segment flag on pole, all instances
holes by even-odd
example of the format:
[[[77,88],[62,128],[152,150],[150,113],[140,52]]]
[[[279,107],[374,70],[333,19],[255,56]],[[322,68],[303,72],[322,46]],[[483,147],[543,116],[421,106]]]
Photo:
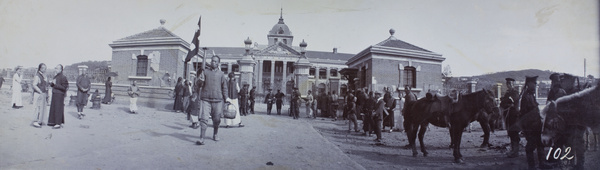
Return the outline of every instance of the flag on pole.
[[[196,45],[195,46],[194,49],[192,49],[188,50],[188,53],[185,60],[185,63],[189,62],[197,53],[198,55],[199,49],[199,39],[198,39],[200,35],[201,29],[201,15],[198,22],[198,30],[196,31],[192,40],[192,44]]]

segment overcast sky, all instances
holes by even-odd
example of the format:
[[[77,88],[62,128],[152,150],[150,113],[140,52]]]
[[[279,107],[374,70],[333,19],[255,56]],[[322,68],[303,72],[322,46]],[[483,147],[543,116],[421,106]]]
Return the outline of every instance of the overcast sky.
[[[341,53],[356,53],[389,37],[389,28],[396,29],[396,38],[440,54],[446,58],[442,66],[449,65],[454,76],[467,76],[502,71],[526,69],[530,68],[570,73],[583,76],[584,58],[587,58],[587,73],[599,78],[599,41],[598,5],[596,0],[485,0],[401,0],[372,1],[360,0],[314,0],[310,1],[288,0],[273,0],[253,1],[249,0],[212,2],[195,0],[185,1],[158,1],[104,0],[100,1],[60,0],[47,1],[37,0],[0,0],[0,68],[13,68],[18,65],[33,67],[43,61],[51,68],[57,64],[71,64],[76,62],[92,60],[111,60],[112,51],[108,44],[125,37],[159,27],[159,19],[166,19],[165,27],[189,43],[197,26],[198,17],[202,15],[202,34],[200,38],[200,46],[243,47],[243,41],[248,37],[260,44],[267,44],[266,34],[278,20],[282,6],[283,18],[294,36],[293,45],[297,46],[303,39],[308,43],[307,50],[330,51],[336,46]]]

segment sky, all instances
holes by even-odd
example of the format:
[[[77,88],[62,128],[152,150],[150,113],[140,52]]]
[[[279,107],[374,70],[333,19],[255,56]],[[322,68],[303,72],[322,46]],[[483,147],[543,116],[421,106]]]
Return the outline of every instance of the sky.
[[[198,18],[202,16],[200,45],[208,47],[243,47],[246,37],[260,44],[268,44],[266,34],[276,24],[283,8],[283,18],[294,36],[293,45],[297,46],[303,40],[308,43],[307,51],[331,51],[335,47],[341,53],[355,54],[388,38],[390,29],[394,29],[396,38],[442,55],[446,60],[442,63],[443,67],[450,67],[453,76],[470,76],[503,71],[527,69],[539,69],[584,76],[584,60],[586,60],[586,73],[600,78],[598,1],[592,0],[443,0],[283,0],[226,0],[215,2],[200,0],[181,1],[143,0],[104,0],[100,1],[58,0],[0,0],[0,68],[13,68],[17,66],[34,67],[43,62],[52,67],[58,64],[66,65],[84,61],[98,61],[111,60],[112,51],[108,44],[119,39],[159,27],[159,19],[166,19],[165,27],[189,43],[197,26]]]

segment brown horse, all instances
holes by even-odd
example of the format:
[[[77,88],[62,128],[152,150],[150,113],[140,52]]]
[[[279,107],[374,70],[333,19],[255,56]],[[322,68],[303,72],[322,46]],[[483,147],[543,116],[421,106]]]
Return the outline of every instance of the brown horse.
[[[585,148],[583,140],[583,135],[587,127],[594,129],[600,128],[600,84],[597,84],[595,87],[589,88],[576,93],[558,98],[555,102],[551,102],[540,112],[541,122],[543,122],[542,129],[542,136],[541,136],[543,144],[547,146],[563,146],[572,148],[571,152],[574,151],[576,160],[575,169],[583,169]],[[566,155],[564,153],[559,154],[559,158],[571,159],[574,154],[570,153]]]
[[[471,122],[477,120],[481,123],[484,130],[484,140],[481,146],[489,146],[489,133],[490,129],[488,124],[489,118],[488,113],[493,113],[494,111],[495,103],[490,91],[486,89],[473,93],[460,96],[458,102],[453,102],[453,99],[447,96],[435,97],[437,96],[428,97],[419,99],[411,108],[408,117],[410,121],[409,130],[407,134],[409,138],[409,143],[412,143],[413,156],[418,155],[415,144],[416,137],[418,132],[419,142],[424,156],[428,156],[423,140],[428,124],[430,123],[435,126],[442,127],[450,127],[451,140],[451,144],[456,144],[460,145],[460,137],[456,138],[455,135],[459,135],[462,136],[462,130]],[[453,133],[453,128],[456,127],[462,127],[459,133]],[[455,125],[451,122],[455,119]],[[454,149],[460,149],[453,145]]]
[[[493,113],[496,107],[496,104],[493,95],[493,93],[489,90],[484,89],[470,94],[463,95],[461,99],[454,105],[450,113],[450,123],[451,125],[450,130],[452,143],[454,144],[453,151],[453,155],[456,163],[463,163],[462,155],[460,152],[460,146],[462,137],[463,129],[466,128],[471,121],[476,120],[477,114],[482,111],[489,113]]]

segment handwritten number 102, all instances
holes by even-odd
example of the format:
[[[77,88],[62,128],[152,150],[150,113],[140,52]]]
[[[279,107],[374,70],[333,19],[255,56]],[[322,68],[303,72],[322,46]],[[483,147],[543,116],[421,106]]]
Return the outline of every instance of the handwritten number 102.
[[[572,156],[568,157],[569,152],[570,154],[571,148],[572,147],[566,147],[565,150],[565,154],[561,157],[560,157],[561,152],[561,148],[556,148],[553,153],[553,149],[551,146],[550,149],[548,152],[547,157],[546,155],[546,160],[550,159],[551,154],[554,159],[559,159],[559,156],[561,161],[562,160],[566,158],[568,160],[570,160],[574,158],[574,156]]]

